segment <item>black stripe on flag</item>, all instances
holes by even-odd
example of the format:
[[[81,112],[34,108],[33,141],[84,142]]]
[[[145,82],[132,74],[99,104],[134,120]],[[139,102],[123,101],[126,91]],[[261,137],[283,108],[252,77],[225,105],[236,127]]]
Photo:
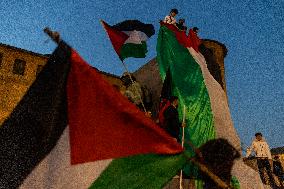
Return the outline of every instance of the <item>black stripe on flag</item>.
[[[126,20],[124,21],[119,23],[115,25],[111,26],[113,28],[120,31],[134,31],[132,30],[140,31],[144,33],[150,38],[151,36],[155,34],[155,30],[153,25],[151,24],[145,24],[143,23],[138,20]]]
[[[17,188],[38,163],[50,152],[63,132],[67,125],[67,109],[66,86],[68,74],[70,67],[69,59],[71,54],[71,48],[62,41],[49,59],[47,63],[32,85],[8,118],[4,122],[0,128],[0,189]]]

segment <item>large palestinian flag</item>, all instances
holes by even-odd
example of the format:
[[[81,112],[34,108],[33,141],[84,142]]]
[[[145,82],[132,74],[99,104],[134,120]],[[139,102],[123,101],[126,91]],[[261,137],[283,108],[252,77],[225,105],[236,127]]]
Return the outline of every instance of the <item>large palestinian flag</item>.
[[[192,33],[188,36],[183,32],[179,31],[175,26],[161,23],[157,45],[157,59],[161,76],[163,81],[167,82],[164,87],[169,88],[172,95],[178,96],[179,100],[179,109],[180,120],[182,120],[183,110],[184,104],[186,108],[185,146],[186,150],[194,156],[194,153],[186,141],[190,141],[195,147],[199,147],[210,139],[219,138],[225,138],[236,148],[240,150],[240,140],[236,132],[231,118],[226,95],[219,83],[215,80],[208,70],[206,61],[203,56],[198,50],[199,38]],[[241,160],[236,162],[232,172],[237,177],[241,184],[241,188],[262,188],[258,174],[248,167]],[[186,174],[198,177],[196,170],[192,165],[188,165],[184,170]],[[170,88],[167,83],[171,84]],[[247,174],[244,176],[244,171]]]
[[[65,42],[60,43],[35,81],[10,115],[0,127],[0,188],[25,188],[29,189],[52,188],[160,188],[172,178],[185,162],[185,156],[179,154],[182,150],[181,146],[164,131],[132,104],[106,81],[102,77],[98,71],[90,66],[72,49]]]
[[[129,57],[140,58],[144,58],[146,57],[147,49],[146,41],[155,33],[154,26],[151,24],[145,24],[137,20],[126,20],[115,25],[111,26],[106,23],[107,22],[101,21],[101,22],[107,33],[109,37],[116,52],[122,61],[123,60]]]

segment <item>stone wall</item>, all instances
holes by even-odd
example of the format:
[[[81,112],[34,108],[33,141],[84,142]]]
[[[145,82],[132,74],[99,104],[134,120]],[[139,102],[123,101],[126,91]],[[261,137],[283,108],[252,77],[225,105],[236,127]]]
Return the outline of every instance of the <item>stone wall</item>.
[[[0,104],[0,125],[14,108],[25,93],[36,77],[37,73],[42,69],[42,67],[47,61],[48,57],[43,55],[17,48],[8,45],[0,44],[0,54],[2,58],[0,60]],[[17,60],[24,61],[26,66],[23,69],[23,73],[17,73],[15,69],[16,65],[15,66]]]

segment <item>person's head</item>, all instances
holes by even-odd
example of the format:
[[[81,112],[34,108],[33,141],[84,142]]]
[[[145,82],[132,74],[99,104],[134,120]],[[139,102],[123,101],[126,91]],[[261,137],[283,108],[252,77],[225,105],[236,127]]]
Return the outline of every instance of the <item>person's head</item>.
[[[179,105],[178,104],[178,97],[176,96],[171,96],[170,99],[170,103],[175,106]]]
[[[198,33],[199,29],[200,28],[195,27],[194,26],[192,30],[196,33]]]
[[[262,133],[258,132],[260,133],[256,133],[255,136],[258,141],[262,140]]]
[[[136,79],[131,73],[131,77],[130,79],[129,73],[125,72],[125,74],[124,72],[120,79],[122,80],[120,81],[122,81],[124,86],[128,86],[127,87],[131,85],[132,83],[131,78],[135,83]]]
[[[174,17],[178,14],[178,10],[176,9],[171,9],[170,14],[170,16]]]
[[[179,18],[178,23],[183,25],[185,23],[185,19],[180,19]]]
[[[279,160],[279,156],[277,155],[275,155],[274,158],[276,161]]]

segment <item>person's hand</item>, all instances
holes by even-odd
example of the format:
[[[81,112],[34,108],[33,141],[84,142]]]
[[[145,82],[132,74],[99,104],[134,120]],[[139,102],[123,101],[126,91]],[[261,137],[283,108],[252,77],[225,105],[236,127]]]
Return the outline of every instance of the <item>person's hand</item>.
[[[184,122],[182,122],[182,127],[186,127],[186,123]]]
[[[145,116],[151,118],[152,117],[152,113],[150,111],[146,111],[148,112],[145,112]]]

